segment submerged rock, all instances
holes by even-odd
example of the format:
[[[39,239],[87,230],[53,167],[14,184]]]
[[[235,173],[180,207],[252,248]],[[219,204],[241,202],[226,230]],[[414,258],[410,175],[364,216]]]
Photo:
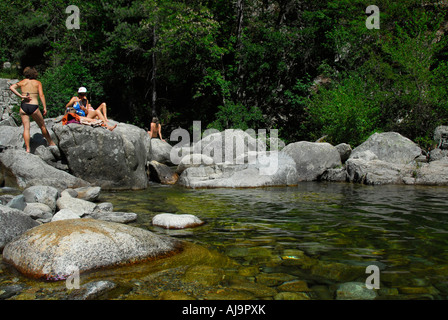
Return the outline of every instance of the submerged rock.
[[[157,215],[153,217],[152,222],[153,225],[161,227],[168,229],[181,229],[195,227],[205,223],[197,217],[193,215],[187,214],[177,214],[163,213]]]
[[[76,290],[70,294],[69,299],[74,300],[94,300],[116,288],[116,284],[111,281],[96,281],[94,282],[90,282],[82,286],[77,290]]]
[[[210,266],[204,265],[196,265],[198,266],[193,266],[187,269],[184,276],[183,281],[188,282],[193,282],[198,283],[209,286],[217,285],[219,283],[224,279],[224,273],[222,269]]]
[[[53,222],[41,225],[26,232],[7,245],[3,252],[3,260],[12,265],[22,273],[35,278],[45,278],[50,280],[67,279],[76,269],[80,272],[101,268],[139,262],[144,260],[158,258],[177,252],[181,247],[181,242],[175,239],[164,236],[160,236],[146,230],[116,223],[89,219],[74,219]]]
[[[307,293],[303,292],[279,292],[278,294],[274,296],[274,300],[311,300]]]
[[[359,282],[348,282],[340,285],[336,292],[337,295],[336,300],[371,300],[375,299],[378,295],[375,290],[366,288],[365,283]]]

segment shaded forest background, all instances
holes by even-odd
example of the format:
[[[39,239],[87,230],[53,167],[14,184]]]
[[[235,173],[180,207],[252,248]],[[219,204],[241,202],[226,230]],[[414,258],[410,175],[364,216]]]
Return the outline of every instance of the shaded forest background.
[[[396,131],[412,139],[425,148],[431,146],[433,130],[438,125],[447,123],[448,115],[448,1],[398,1],[376,0],[374,4],[381,9],[380,30],[366,28],[366,8],[373,3],[356,0],[282,0],[276,1],[254,0],[190,0],[178,1],[156,0],[101,0],[83,1],[41,0],[27,1],[1,0],[0,5],[0,62],[9,61],[18,66],[36,66],[43,82],[50,118],[62,114],[65,105],[81,86],[88,87],[90,100],[95,107],[104,101],[108,104],[110,116],[116,120],[147,128],[155,112],[164,124],[165,137],[176,127],[191,129],[194,120],[201,120],[204,128],[278,129],[280,138],[288,142],[304,140],[312,141],[323,136],[333,144],[346,142],[355,147],[374,132]],[[80,29],[67,30],[65,23],[69,15],[64,11],[69,4],[80,8]]]

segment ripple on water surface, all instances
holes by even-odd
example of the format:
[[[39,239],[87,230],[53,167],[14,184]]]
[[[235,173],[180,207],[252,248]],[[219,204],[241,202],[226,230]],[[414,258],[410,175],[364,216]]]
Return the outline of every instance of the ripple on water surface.
[[[381,288],[378,292],[380,299],[445,299],[448,295],[448,255],[445,251],[448,244],[448,187],[393,186],[368,186],[340,183],[302,183],[298,187],[247,189],[206,189],[194,190],[154,185],[146,190],[114,193],[102,192],[101,201],[113,202],[115,211],[135,212],[139,215],[133,225],[176,237],[214,252],[230,261],[232,265],[220,266],[221,258],[196,270],[188,269],[198,264],[181,259],[156,271],[145,266],[134,266],[133,276],[121,276],[122,291],[113,296],[120,299],[199,298],[265,298],[306,297],[310,299],[336,299],[338,285],[348,281],[365,282],[365,268],[371,264],[379,265],[381,272]],[[167,230],[150,225],[152,217],[162,212],[195,214],[207,223],[202,227],[183,230]],[[310,291],[296,295],[282,294],[281,289],[293,287],[285,284],[289,281],[305,281]],[[102,274],[116,280],[125,269],[115,269]]]

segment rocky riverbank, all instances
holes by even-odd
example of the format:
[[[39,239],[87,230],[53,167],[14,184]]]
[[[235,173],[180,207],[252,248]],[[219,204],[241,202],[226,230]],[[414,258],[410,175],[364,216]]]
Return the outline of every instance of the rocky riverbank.
[[[24,192],[19,195],[3,195],[0,200],[0,248],[3,252],[3,259],[28,276],[55,280],[67,278],[74,267],[80,272],[163,257],[180,251],[183,243],[173,238],[156,235],[146,230],[125,225],[138,217],[135,213],[115,212],[111,203],[97,203],[100,190],[122,190],[145,189],[150,181],[193,188],[241,188],[275,186],[296,186],[302,181],[327,181],[372,184],[417,184],[448,185],[447,165],[448,161],[444,150],[436,149],[427,155],[413,142],[397,133],[390,132],[372,135],[367,141],[353,150],[347,143],[336,146],[317,142],[296,142],[271,151],[266,150],[266,142],[240,130],[231,130],[210,135],[195,143],[174,147],[157,139],[151,140],[145,131],[132,125],[120,123],[114,131],[75,124],[63,126],[58,119],[48,119],[45,123],[58,147],[48,147],[35,123],[31,128],[31,155],[23,150],[22,128],[9,125],[0,126],[0,145],[1,181],[3,186],[17,187]],[[165,214],[154,217],[153,224],[169,229],[175,229],[202,225],[204,222],[193,216]],[[437,128],[438,134],[447,128]],[[342,292],[340,297],[349,297]],[[288,296],[278,296],[284,300]]]
[[[196,142],[172,145],[158,139],[150,139],[145,130],[129,124],[119,123],[114,131],[77,124],[62,125],[59,118],[46,120],[47,128],[58,147],[48,147],[36,124],[31,124],[31,155],[23,151],[22,127],[8,125],[0,126],[0,158],[1,170],[0,181],[3,186],[18,187],[22,189],[35,185],[45,185],[54,187],[61,191],[68,188],[98,186],[105,190],[122,190],[145,189],[150,181],[193,188],[293,186],[303,181],[332,181],[371,184],[403,184],[448,185],[448,174],[444,174],[448,161],[446,150],[434,149],[427,156],[417,144],[395,132],[377,133],[353,150],[347,143],[334,146],[327,143],[301,141],[266,150],[266,139],[254,136],[241,130],[229,130],[208,135]],[[434,138],[437,144],[442,132],[448,132],[447,127],[438,127]]]
[[[61,192],[50,186],[33,186],[26,189],[19,195],[1,195],[0,200],[0,250],[3,261],[13,266],[22,273],[30,277],[51,280],[67,279],[74,271],[83,272],[101,268],[138,262],[172,255],[182,249],[182,243],[174,238],[157,235],[147,230],[125,225],[137,219],[137,214],[128,212],[115,212],[111,203],[105,202],[101,203],[97,202],[100,192],[100,187],[84,187],[73,189],[67,189]]]

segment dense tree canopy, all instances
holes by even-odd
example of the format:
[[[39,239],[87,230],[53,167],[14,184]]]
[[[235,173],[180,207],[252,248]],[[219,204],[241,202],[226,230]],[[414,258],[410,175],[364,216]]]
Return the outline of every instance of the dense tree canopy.
[[[368,1],[354,0],[217,0],[213,1],[199,0],[112,0],[70,1],[80,9],[80,29],[66,29],[66,0],[38,0],[26,1],[2,0],[0,4],[0,62],[10,61],[23,67],[33,65],[39,69],[46,94],[50,116],[62,114],[64,107],[79,86],[86,86],[94,106],[107,101],[112,118],[148,128],[152,114],[158,114],[167,130],[180,126],[190,130],[194,120],[203,121],[203,128],[276,128],[285,141],[314,140],[325,135],[330,143],[346,142],[357,145],[375,131],[397,131],[427,147],[431,145],[432,132],[435,126],[445,123],[448,117],[448,1],[429,1],[412,0],[400,1],[378,0],[375,4],[380,10],[380,29],[370,29],[366,27]]]

